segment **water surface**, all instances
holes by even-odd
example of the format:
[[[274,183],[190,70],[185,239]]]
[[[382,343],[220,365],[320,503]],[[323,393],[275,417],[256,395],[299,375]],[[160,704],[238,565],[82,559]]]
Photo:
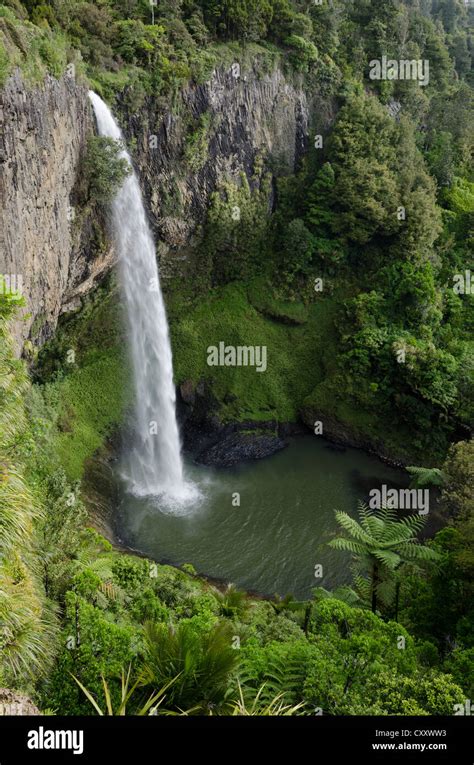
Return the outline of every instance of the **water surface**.
[[[307,436],[292,440],[288,448],[267,459],[247,463],[231,469],[219,470],[187,464],[185,474],[200,486],[201,496],[199,502],[183,509],[180,514],[173,514],[157,500],[124,496],[117,518],[117,534],[127,544],[158,561],[175,564],[192,563],[199,573],[234,583],[242,588],[267,595],[291,593],[299,598],[307,598],[316,585],[331,588],[351,580],[350,555],[330,549],[326,544],[338,531],[333,511],[341,509],[356,517],[358,500],[367,500],[370,489],[386,484],[395,487],[407,486],[405,474],[356,449],[337,450],[319,437]],[[315,578],[315,567],[319,563],[323,568],[323,578]],[[240,506],[232,506],[237,492],[240,496]]]

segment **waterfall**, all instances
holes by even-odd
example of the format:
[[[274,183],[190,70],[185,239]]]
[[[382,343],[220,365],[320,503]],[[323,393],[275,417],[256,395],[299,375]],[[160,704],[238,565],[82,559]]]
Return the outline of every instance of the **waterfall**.
[[[126,312],[134,385],[134,407],[133,436],[124,459],[123,474],[130,492],[138,496],[158,496],[170,501],[180,503],[189,499],[193,489],[184,480],[179,433],[176,417],[172,357],[167,318],[160,283],[154,243],[147,220],[137,176],[133,169],[112,202],[112,220],[114,241],[118,257],[120,280]],[[110,110],[98,95],[90,91],[89,96],[93,106],[100,135],[123,141],[122,134]],[[131,166],[131,158],[123,147],[121,154]]]

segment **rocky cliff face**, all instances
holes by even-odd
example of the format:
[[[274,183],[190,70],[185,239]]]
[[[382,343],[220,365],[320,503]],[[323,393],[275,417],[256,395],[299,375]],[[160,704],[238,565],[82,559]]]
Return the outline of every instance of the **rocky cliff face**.
[[[261,157],[273,171],[293,171],[308,148],[310,131],[324,133],[334,118],[335,105],[305,91],[302,77],[289,78],[277,67],[263,75],[257,62],[250,71],[236,74],[234,67],[216,69],[209,80],[202,84],[192,84],[180,93],[171,111],[157,108],[157,101],[149,97],[138,113],[131,114],[124,108],[122,114],[122,124],[128,140],[134,139],[135,149],[134,153],[157,241],[162,265],[178,258],[186,259],[192,251],[198,229],[205,219],[210,197],[223,180],[239,184],[242,171],[252,181],[256,158]]]
[[[74,204],[74,193],[81,156],[84,150],[87,134],[94,128],[86,88],[77,84],[71,73],[58,80],[48,77],[41,88],[27,89],[18,73],[9,79],[0,95],[4,127],[0,147],[1,184],[3,193],[3,238],[0,259],[0,274],[7,275],[14,287],[20,285],[27,304],[22,314],[27,317],[17,322],[14,331],[19,345],[30,333],[35,343],[40,343],[53,334],[59,315],[77,305],[79,296],[90,290],[112,261],[111,252],[100,258],[92,257],[90,222],[83,217],[79,220]]]
[[[42,714],[29,697],[24,694],[4,688],[0,688],[0,715],[17,716],[38,716]]]
[[[199,226],[204,222],[210,198],[223,180],[239,183],[242,171],[252,182],[256,157],[262,157],[274,168],[293,170],[308,147],[310,130],[324,133],[334,116],[334,105],[306,93],[301,78],[285,76],[278,67],[263,75],[257,62],[247,73],[236,73],[234,68],[219,67],[205,84],[190,84],[174,100],[172,109],[150,96],[136,114],[122,107],[120,117],[127,139],[131,144],[155,233],[161,265],[187,259],[192,252]],[[28,307],[22,312],[28,316],[14,328],[18,344],[29,336],[37,346],[53,335],[59,315],[77,307],[82,296],[89,292],[114,263],[114,254],[110,246],[97,246],[94,215],[75,209],[75,187],[87,136],[94,126],[86,90],[69,73],[59,81],[49,77],[41,88],[27,89],[18,73],[10,78],[0,95],[5,127],[0,149],[1,181],[4,193],[4,239],[0,261],[0,272],[21,281]]]

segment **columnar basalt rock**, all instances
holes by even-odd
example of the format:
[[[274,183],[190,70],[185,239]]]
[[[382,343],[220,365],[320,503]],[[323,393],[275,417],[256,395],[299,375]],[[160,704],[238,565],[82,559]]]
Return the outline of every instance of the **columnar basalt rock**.
[[[206,83],[188,85],[176,98],[172,111],[163,109],[155,98],[149,97],[135,114],[122,105],[122,123],[128,139],[133,139],[136,146],[134,154],[156,237],[160,245],[160,257],[164,265],[178,256],[187,257],[192,252],[196,234],[205,219],[211,196],[223,180],[240,184],[241,173],[245,173],[251,185],[258,183],[254,175],[256,158],[262,158],[271,168],[278,166],[282,172],[293,172],[308,149],[311,130],[325,133],[334,119],[336,107],[333,102],[308,92],[301,77],[285,75],[278,66],[264,74],[256,63],[254,68],[236,78],[231,67],[218,67]],[[186,156],[190,138],[198,130],[203,131],[202,156],[188,162]]]
[[[90,222],[82,217],[80,221],[74,205],[74,191],[87,136],[94,128],[85,86],[76,83],[74,77],[66,74],[60,81],[48,76],[41,87],[27,88],[18,72],[9,78],[0,94],[3,124],[0,152],[1,184],[4,192],[2,205],[4,238],[0,258],[0,274],[19,276],[26,303],[23,321],[17,321],[14,330],[19,352],[23,340],[31,334],[38,345],[53,334],[60,314],[78,305],[79,296],[90,290],[112,261],[111,253],[94,261],[89,253]]]
[[[138,111],[133,114],[120,97],[116,106],[128,142],[135,147],[134,155],[165,277],[168,263],[181,266],[181,261],[192,257],[200,226],[204,223],[211,195],[223,181],[240,183],[242,172],[255,186],[255,163],[261,157],[276,174],[275,165],[285,172],[292,172],[308,149],[310,131],[325,133],[335,117],[336,104],[306,90],[301,76],[284,74],[277,65],[265,74],[256,62],[253,68],[237,77],[232,67],[219,66],[206,83],[187,85],[167,107],[164,99],[148,96]],[[95,129],[86,89],[69,73],[59,80],[48,77],[40,87],[27,87],[18,71],[9,78],[0,95],[4,126],[0,147],[1,184],[4,190],[4,241],[0,257],[0,274],[20,276],[27,305],[23,312],[26,318],[17,322],[14,331],[19,353],[26,337],[39,346],[53,334],[60,314],[79,308],[82,297],[92,290],[115,263],[115,254],[107,239],[105,227],[93,211],[76,208],[76,190],[88,134]],[[190,156],[186,148],[194,131],[202,130],[201,157]],[[102,230],[102,245],[97,245],[97,225]]]

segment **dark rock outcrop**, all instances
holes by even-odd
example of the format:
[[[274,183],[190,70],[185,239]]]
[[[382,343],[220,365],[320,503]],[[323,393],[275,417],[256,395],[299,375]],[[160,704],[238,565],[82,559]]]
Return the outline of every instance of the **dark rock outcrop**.
[[[263,431],[250,433],[237,431],[229,434],[212,446],[202,451],[197,458],[197,462],[205,465],[219,467],[230,467],[245,461],[265,458],[286,447],[286,442],[277,436]]]
[[[212,385],[202,379],[197,385],[188,380],[179,387],[177,399],[180,425],[185,450],[192,455],[197,463],[219,467],[229,467],[244,461],[265,458],[286,447],[285,437],[301,431],[299,427],[279,423],[275,421],[257,422],[252,421],[222,422],[219,415],[220,404],[212,392]]]

